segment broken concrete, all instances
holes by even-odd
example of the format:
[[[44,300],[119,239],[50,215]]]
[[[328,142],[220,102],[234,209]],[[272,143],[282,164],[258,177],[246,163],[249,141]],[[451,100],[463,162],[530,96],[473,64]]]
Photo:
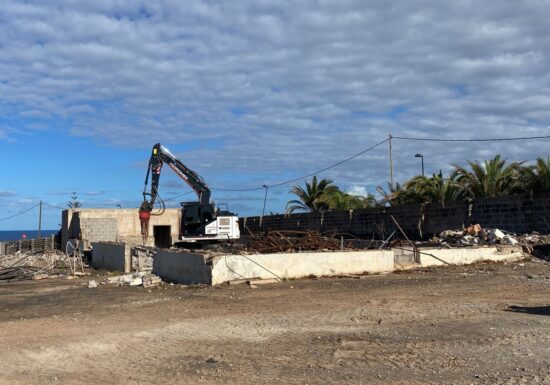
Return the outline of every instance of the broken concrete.
[[[134,246],[131,250],[131,258],[132,270],[139,272],[151,272],[153,268],[153,258],[157,251],[153,248],[150,248],[138,246]]]
[[[91,280],[87,283],[89,288],[96,288],[99,284],[103,285],[122,286],[128,285],[129,286],[137,286],[150,287],[159,285],[163,281],[158,277],[149,273],[139,272],[135,272],[135,273],[120,275],[107,278],[98,283],[96,280]]]

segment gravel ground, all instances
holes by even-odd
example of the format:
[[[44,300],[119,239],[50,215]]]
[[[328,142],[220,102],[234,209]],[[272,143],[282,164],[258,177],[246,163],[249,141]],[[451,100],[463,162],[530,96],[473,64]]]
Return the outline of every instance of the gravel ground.
[[[483,264],[409,272],[383,276],[293,281],[257,286],[183,287],[179,285],[164,285],[158,288],[110,287],[87,288],[88,279],[70,280],[53,279],[0,284],[0,384],[401,384],[550,384],[550,265],[541,261],[507,264]]]

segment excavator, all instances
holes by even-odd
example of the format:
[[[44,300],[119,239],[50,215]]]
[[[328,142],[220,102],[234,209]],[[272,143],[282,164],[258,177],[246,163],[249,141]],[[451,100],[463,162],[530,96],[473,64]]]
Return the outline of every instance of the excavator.
[[[180,232],[179,240],[183,243],[205,244],[238,239],[240,235],[238,219],[237,215],[228,211],[226,206],[224,211],[216,208],[214,203],[210,202],[211,192],[202,177],[182,163],[165,147],[158,143],[153,146],[146,176],[142,203],[139,210],[139,215],[141,227],[141,233],[145,243],[148,236],[149,222],[151,215],[160,215],[164,212],[165,206],[158,193],[159,182],[162,168],[165,163],[197,194],[198,201],[181,203],[182,209]],[[158,201],[161,207],[160,211],[154,212],[154,205]],[[151,179],[150,192],[146,192]]]

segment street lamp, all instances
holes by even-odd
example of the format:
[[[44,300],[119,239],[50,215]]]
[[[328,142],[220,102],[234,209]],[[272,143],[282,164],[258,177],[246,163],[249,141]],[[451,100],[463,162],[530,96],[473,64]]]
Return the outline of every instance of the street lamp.
[[[414,155],[416,156],[414,157],[421,158],[422,172],[422,176],[424,176],[424,156],[422,154],[418,153]]]
[[[262,217],[264,216],[265,212],[266,202],[268,190],[268,186],[264,184],[262,187],[265,189],[264,204],[263,203]]]

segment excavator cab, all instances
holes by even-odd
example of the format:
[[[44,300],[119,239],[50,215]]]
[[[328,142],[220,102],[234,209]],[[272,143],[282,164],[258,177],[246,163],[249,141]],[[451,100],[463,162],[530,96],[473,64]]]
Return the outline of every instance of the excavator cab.
[[[209,222],[211,222],[214,217],[214,212],[212,204],[202,204],[199,202],[181,202],[182,209],[181,230],[182,235],[187,236],[195,236],[200,235],[199,229]]]

